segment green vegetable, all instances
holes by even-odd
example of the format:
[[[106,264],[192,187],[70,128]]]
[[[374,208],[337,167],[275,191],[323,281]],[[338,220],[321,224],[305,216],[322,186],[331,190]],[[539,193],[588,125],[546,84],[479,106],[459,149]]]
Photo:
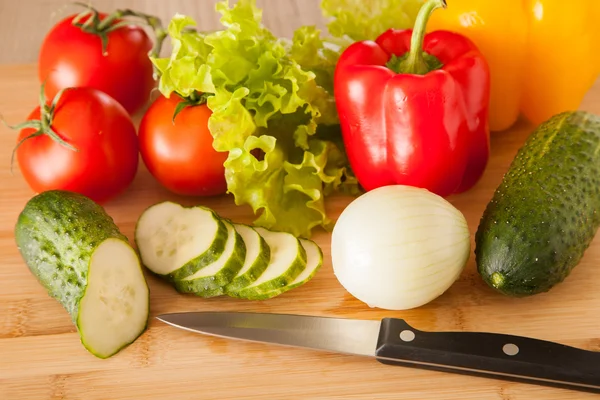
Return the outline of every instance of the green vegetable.
[[[265,228],[292,233],[296,236],[310,236],[312,229],[319,226],[329,229],[333,226],[325,211],[324,198],[334,192],[359,193],[358,183],[351,170],[344,150],[333,93],[333,75],[340,52],[351,42],[346,38],[324,38],[319,30],[311,26],[299,27],[291,40],[276,37],[261,24],[262,12],[256,6],[254,0],[240,0],[232,8],[227,1],[218,2],[216,8],[222,15],[223,30],[204,34],[195,30],[196,22],[190,17],[176,14],[167,28],[174,50],[169,57],[152,59],[160,73],[159,91],[168,97],[174,94],[195,99],[201,92],[210,94],[207,104],[213,113],[209,121],[209,128],[214,138],[213,146],[216,150],[229,153],[224,165],[228,188],[238,205],[248,204],[258,216],[254,224]],[[370,14],[363,13],[362,26],[356,21],[350,23],[345,13],[334,2],[324,2],[326,12],[339,16],[338,31],[364,29],[371,29],[400,21],[395,27],[411,26],[406,16],[390,18],[372,9]],[[404,8],[395,0],[379,1],[380,12],[394,9],[396,15],[404,15]],[[355,3],[356,10],[367,10]]]
[[[263,273],[251,284],[236,291],[229,291],[227,294],[233,297],[247,299],[258,300],[264,298],[268,298],[266,294],[284,287],[294,282],[299,275],[304,271],[307,265],[307,253],[300,240],[295,237],[291,234],[284,232],[275,232],[267,230],[263,228],[256,228],[256,231],[264,238],[270,249],[271,255],[269,264]]]
[[[237,275],[233,277],[230,283],[226,285],[225,292],[233,292],[251,284],[262,274],[269,264],[271,255],[270,249],[265,240],[254,228],[243,224],[233,224],[236,230],[242,238],[246,248],[246,254],[242,268],[238,271]]]
[[[227,295],[241,299],[264,300],[275,297],[310,281],[322,265],[322,251],[314,241],[298,238],[289,233],[269,230],[232,222],[217,215],[214,211],[204,207],[185,207],[166,201],[148,208],[139,218],[135,232],[141,257],[146,267],[172,285],[178,292],[192,294],[205,298]],[[219,232],[220,223],[227,227],[224,234]],[[214,244],[222,242],[224,246],[216,248]]]
[[[225,248],[220,257],[213,262],[203,267],[194,274],[174,282],[176,289],[182,293],[192,293],[198,296],[207,298],[219,296],[225,294],[224,288],[229,284],[243,266],[246,256],[246,246],[241,236],[236,230],[231,222],[227,221],[223,221],[227,227],[228,233],[228,237]]]
[[[139,250],[142,262],[150,271],[157,275],[170,280],[182,279],[194,274],[201,269],[214,262],[223,254],[228,238],[228,231],[226,226],[213,210],[201,206],[193,207],[184,207],[172,202],[166,201],[152,206],[143,212],[138,221],[135,228],[135,241]]]
[[[286,292],[299,287],[310,281],[322,266],[323,256],[322,250],[319,247],[315,242],[305,239],[299,239],[306,253],[306,266],[302,272],[291,282],[281,287],[265,292],[258,291],[254,293],[251,291],[246,291],[246,298],[253,300],[266,300],[280,295]]]
[[[32,198],[20,214],[15,229],[16,242],[20,252],[29,269],[48,292],[50,296],[60,302],[69,314],[77,328],[83,346],[91,353],[100,358],[108,358],[135,341],[146,330],[149,316],[149,290],[137,255],[111,218],[102,207],[83,195],[62,191],[46,191]]]
[[[324,16],[329,17],[328,30],[334,37],[349,37],[352,41],[374,40],[383,32],[391,28],[400,29],[407,29],[412,28],[419,10],[424,0],[323,0],[321,4]]]
[[[539,126],[518,152],[502,182],[485,210],[476,235],[476,258],[479,272],[486,283],[500,292],[514,297],[529,296],[548,291],[566,278],[580,261],[600,225],[600,116],[582,112],[565,112],[553,117]]]

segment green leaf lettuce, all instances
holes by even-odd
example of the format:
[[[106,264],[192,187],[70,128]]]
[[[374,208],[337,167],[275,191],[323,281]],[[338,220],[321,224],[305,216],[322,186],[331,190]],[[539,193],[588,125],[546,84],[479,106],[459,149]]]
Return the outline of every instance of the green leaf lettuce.
[[[231,8],[228,1],[221,1],[217,6],[224,29],[210,33],[195,32],[196,22],[188,16],[175,15],[168,27],[173,49],[169,58],[152,59],[161,74],[159,91],[167,97],[174,93],[186,97],[202,92],[211,93],[207,103],[213,113],[209,121],[209,128],[214,138],[213,146],[218,151],[228,152],[228,158],[224,165],[228,189],[238,205],[249,204],[257,215],[256,225],[308,237],[314,227],[332,228],[325,210],[325,196],[341,190],[357,193],[358,185],[350,170],[339,131],[334,128],[339,124],[332,89],[332,76],[340,49],[320,37],[320,32],[313,27],[301,27],[291,40],[277,38],[261,24],[262,14],[253,0],[240,0]]]

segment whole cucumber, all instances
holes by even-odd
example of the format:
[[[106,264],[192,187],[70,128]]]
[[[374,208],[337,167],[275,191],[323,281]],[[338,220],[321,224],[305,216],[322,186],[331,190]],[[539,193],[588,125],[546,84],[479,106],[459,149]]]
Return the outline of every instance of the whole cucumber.
[[[15,227],[15,237],[18,248],[28,268],[50,295],[64,307],[77,327],[82,342],[87,350],[101,358],[107,358],[134,341],[146,328],[149,315],[149,290],[137,255],[112,219],[101,206],[81,194],[58,190],[43,192],[30,199],[20,214]]]
[[[516,156],[484,212],[475,236],[476,246],[475,253],[478,272],[487,284],[503,294],[516,297],[528,296],[546,292],[565,279],[580,261],[595,235],[600,224],[600,117],[583,111],[560,113],[542,124],[532,133]]]

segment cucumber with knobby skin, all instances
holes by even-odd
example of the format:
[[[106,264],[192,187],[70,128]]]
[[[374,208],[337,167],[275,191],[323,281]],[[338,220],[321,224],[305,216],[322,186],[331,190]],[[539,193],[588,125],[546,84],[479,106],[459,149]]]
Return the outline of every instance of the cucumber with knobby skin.
[[[58,301],[70,315],[77,329],[82,343],[89,352],[100,358],[108,358],[135,341],[147,328],[149,313],[149,291],[138,256],[112,219],[101,206],[81,194],[58,190],[44,192],[33,197],[26,205],[19,216],[15,228],[15,237],[18,248],[28,268],[52,297]]]
[[[503,179],[483,213],[475,238],[476,246],[475,252],[478,271],[483,280],[492,288],[505,295],[515,297],[525,297],[547,292],[565,280],[580,262],[600,227],[600,116],[581,111],[559,113],[538,126],[519,150]]]

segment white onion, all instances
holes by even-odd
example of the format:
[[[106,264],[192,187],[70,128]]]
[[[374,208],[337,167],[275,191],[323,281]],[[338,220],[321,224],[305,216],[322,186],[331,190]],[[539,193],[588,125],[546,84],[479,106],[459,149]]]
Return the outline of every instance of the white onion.
[[[392,310],[404,310],[419,307],[439,297],[457,280],[469,259],[471,247],[469,228],[463,214],[445,199],[426,190],[408,186],[397,185],[382,187],[368,192],[355,200],[343,211],[333,230],[331,250],[333,270],[340,283],[350,294],[371,307]]]

